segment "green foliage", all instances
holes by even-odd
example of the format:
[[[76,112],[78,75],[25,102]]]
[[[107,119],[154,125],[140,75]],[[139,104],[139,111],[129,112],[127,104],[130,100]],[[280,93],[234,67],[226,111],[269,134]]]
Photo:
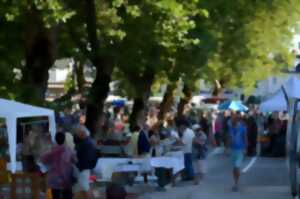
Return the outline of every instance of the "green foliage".
[[[71,17],[75,14],[75,12],[67,9],[64,5],[62,1],[56,0],[43,0],[21,1],[15,1],[1,0],[0,3],[1,7],[0,12],[1,15],[5,17],[7,21],[12,21],[17,20],[18,17],[23,17],[26,12],[26,11],[34,9],[40,12],[46,27],[57,24],[61,22],[65,22]]]
[[[227,86],[235,86],[244,87],[249,93],[257,81],[262,79],[275,72],[291,64],[291,54],[289,48],[294,34],[298,27],[299,11],[299,1],[283,1],[279,0],[267,1],[251,1],[244,0],[236,1],[230,0],[226,2],[219,0],[213,1],[202,1],[201,5],[209,11],[210,15],[210,19],[208,23],[207,29],[215,33],[217,44],[216,50],[210,57],[207,66],[203,68],[202,72],[206,80],[215,80],[213,79],[225,80]]]
[[[24,87],[29,86],[21,84],[20,80],[22,77],[22,73],[20,78],[15,78],[14,70],[22,71],[25,67],[28,52],[31,51],[29,43],[38,38],[35,38],[33,32],[37,30],[39,31],[47,29],[62,22],[64,22],[76,12],[66,9],[62,1],[54,0],[40,0],[26,1],[4,0],[0,0],[0,52],[1,56],[0,65],[1,76],[3,77],[0,81],[0,93],[1,97],[14,98],[24,91]],[[35,16],[36,18],[32,18],[28,21],[29,16]]]
[[[23,54],[23,50],[19,44],[23,42],[18,30],[24,27],[20,23],[16,23],[6,20],[5,17],[3,7],[0,6],[0,53],[1,57],[0,62],[0,73],[1,77],[0,82],[0,97],[8,98],[12,99],[16,96],[18,89],[16,85],[17,79],[15,78],[14,69],[20,67],[22,63]]]
[[[126,34],[122,41],[118,45],[117,57],[119,70],[119,78],[123,76],[135,91],[130,93],[135,96],[140,95],[143,84],[152,83],[144,77],[152,73],[155,78],[153,90],[157,90],[158,84],[162,83],[161,79],[167,81],[169,74],[172,74],[173,66],[180,51],[189,49],[199,45],[200,41],[199,37],[193,36],[190,33],[197,27],[194,18],[207,18],[206,12],[196,7],[196,1],[187,1],[183,3],[173,0],[168,0],[153,1],[147,0],[133,4],[125,4],[126,8],[134,6],[138,13],[137,15],[130,12],[120,13],[123,20],[121,27]],[[175,81],[178,79],[182,70],[178,69],[181,72],[174,72]],[[140,81],[140,85],[135,83]]]
[[[1,78],[0,83],[0,97],[12,99],[16,98],[15,97],[15,93],[13,92],[16,88],[14,85],[15,81],[16,82],[14,73],[13,73],[12,69],[8,66],[4,66],[0,63]]]
[[[94,51],[87,28],[87,18],[86,1],[79,1],[67,0],[63,1],[55,0],[16,1],[0,0],[0,52],[1,56],[0,65],[0,70],[3,77],[0,81],[0,95],[12,96],[17,81],[13,73],[14,68],[23,68],[21,63],[25,61],[24,50],[19,43],[26,43],[26,38],[23,31],[26,26],[23,18],[29,10],[37,10],[44,26],[48,27],[62,23],[58,37],[59,57],[73,57],[78,60],[95,64],[92,59],[95,54],[105,55],[112,59],[112,67],[117,66],[113,78],[118,81],[123,93],[132,97],[139,95],[143,92],[144,85],[153,83],[152,91],[156,92],[161,84],[176,82],[180,79],[192,88],[196,89],[197,81],[201,78],[213,83],[217,79],[224,83],[227,87],[242,87],[249,93],[257,81],[290,65],[292,56],[289,49],[293,35],[298,33],[298,21],[300,13],[300,1],[293,0],[289,1],[277,0],[260,1],[238,0],[187,0],[183,1],[173,0],[146,0],[140,1],[118,0],[95,0],[96,13],[95,26],[97,52]],[[72,87],[72,78],[69,79],[67,88]],[[147,76],[154,77],[153,82],[148,82]]]

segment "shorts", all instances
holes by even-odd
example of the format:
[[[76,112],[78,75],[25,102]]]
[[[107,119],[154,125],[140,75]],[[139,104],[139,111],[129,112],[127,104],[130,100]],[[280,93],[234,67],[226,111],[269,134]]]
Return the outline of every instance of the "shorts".
[[[206,172],[206,164],[205,160],[197,159],[198,160],[193,160],[193,166],[195,175],[196,174],[205,174]]]
[[[244,150],[232,150],[231,153],[232,163],[234,168],[240,168],[242,164],[244,157]]]
[[[77,174],[77,182],[74,186],[73,188],[74,192],[82,192],[80,191],[88,192],[90,189],[89,179],[90,177],[90,170],[82,170],[84,171],[79,171]]]

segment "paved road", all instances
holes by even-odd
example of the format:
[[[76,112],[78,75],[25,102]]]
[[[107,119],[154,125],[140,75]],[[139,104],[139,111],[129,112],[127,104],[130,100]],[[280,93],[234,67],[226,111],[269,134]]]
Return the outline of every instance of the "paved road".
[[[169,188],[167,192],[163,193],[156,192],[146,193],[140,198],[145,199],[197,199],[201,198],[206,199],[278,199],[287,199],[292,198],[289,191],[287,174],[286,163],[284,159],[257,158],[256,162],[241,176],[241,188],[240,192],[236,193],[231,192],[232,182],[233,184],[231,173],[230,159],[222,154],[213,154],[208,159],[208,174],[201,184],[197,186],[185,183],[180,183],[174,188]],[[244,161],[243,169],[247,167],[251,161],[251,158]]]

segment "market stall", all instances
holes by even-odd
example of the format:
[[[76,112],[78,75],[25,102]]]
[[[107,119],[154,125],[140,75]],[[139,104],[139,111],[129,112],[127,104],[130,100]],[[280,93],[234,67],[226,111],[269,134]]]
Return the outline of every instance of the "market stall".
[[[147,172],[151,172],[155,168],[169,168],[173,170],[173,176],[184,169],[184,156],[182,151],[177,152],[170,152],[161,157],[137,158],[99,158],[96,166],[94,172],[101,180],[106,181],[110,181],[113,173],[116,172],[124,172],[135,171],[139,173]]]
[[[53,141],[56,132],[56,128],[55,117],[54,111],[49,109],[37,107],[17,102],[4,99],[0,99],[0,118],[4,118],[7,130],[8,136],[9,151],[10,159],[9,170],[11,170],[11,172],[15,173],[17,168],[16,156],[17,150],[17,119],[19,118],[38,117],[47,116],[49,119],[49,131]]]
[[[261,103],[259,108],[261,112],[267,112],[282,111],[286,111],[287,109],[287,103],[285,99],[284,92],[281,90],[280,90],[266,100]]]
[[[299,91],[300,85],[300,80],[299,76],[291,75],[288,79],[277,92],[276,92],[269,98],[261,103],[260,107],[260,111],[265,112],[283,111],[287,111],[287,99],[285,98],[296,98],[300,97]],[[300,110],[300,105],[298,105],[298,110]]]
[[[300,171],[299,164],[300,145],[299,138],[300,138],[299,133],[299,126],[300,122],[299,117],[300,84],[300,79],[299,72],[296,67],[295,73],[290,74],[289,79],[283,84],[282,89],[283,93],[284,93],[287,104],[287,109],[289,117],[287,129],[287,142],[288,166],[290,181],[291,192],[294,197],[300,195],[300,191],[299,171]]]
[[[300,105],[299,101],[300,97],[300,81],[299,70],[294,72],[289,72],[289,78],[275,94],[270,98],[264,102],[260,106],[260,110],[264,112],[279,111],[287,111],[289,116],[287,131],[287,138],[286,140],[288,160],[288,166],[292,195],[295,196],[299,195],[300,191],[299,186],[300,183],[296,173],[299,173],[299,163],[300,145],[299,140],[300,136],[298,135],[299,129],[298,131],[299,123],[299,115]]]

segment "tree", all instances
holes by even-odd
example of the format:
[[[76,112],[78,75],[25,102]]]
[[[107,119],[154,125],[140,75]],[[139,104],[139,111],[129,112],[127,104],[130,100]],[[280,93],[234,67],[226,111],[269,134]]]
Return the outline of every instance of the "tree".
[[[162,118],[172,100],[174,86],[181,79],[184,83],[185,103],[190,98],[196,81],[201,78],[211,82],[220,82],[220,88],[235,86],[243,87],[248,90],[253,86],[256,81],[288,64],[290,56],[289,49],[289,42],[297,30],[299,14],[299,2],[277,0],[267,1],[229,0],[225,2],[221,0],[188,0],[181,2],[174,0],[150,0],[138,1],[116,0],[96,0],[75,1],[41,0],[20,2],[1,0],[0,15],[1,24],[0,41],[0,54],[5,53],[4,58],[0,62],[0,68],[7,78],[3,83],[0,89],[10,96],[14,93],[21,93],[18,97],[23,100],[38,103],[43,102],[46,89],[49,69],[53,64],[56,58],[66,55],[75,57],[76,63],[90,62],[95,71],[95,78],[89,93],[87,104],[87,126],[94,134],[97,124],[97,120],[102,113],[104,101],[108,94],[113,71],[116,70],[129,87],[128,91],[136,102],[133,116],[145,109],[152,85],[162,79],[166,79],[169,84],[162,106]],[[18,80],[15,69],[21,70],[21,80]],[[15,87],[20,87],[22,92],[17,91]],[[25,47],[19,47],[21,42]]]
[[[69,35],[76,46],[81,52],[92,64],[96,70],[95,78],[89,91],[87,103],[87,117],[86,124],[93,134],[96,132],[98,118],[101,116],[103,110],[104,102],[109,92],[109,84],[111,81],[111,76],[115,66],[114,61],[114,52],[115,42],[119,39],[119,35],[116,35],[116,27],[118,24],[118,17],[116,13],[116,1],[111,2],[107,1],[101,1],[87,0],[78,2],[68,1],[68,6],[76,11],[76,15],[68,22]]]
[[[183,80],[185,84],[183,91],[183,97],[178,107],[178,112],[180,116],[185,103],[191,98],[191,91],[187,92],[188,85],[192,85],[197,79],[202,78],[216,86],[212,94],[217,95],[223,89],[227,87],[238,87],[242,88],[249,93],[254,86],[257,80],[263,79],[272,73],[280,70],[284,66],[289,65],[291,55],[289,51],[290,43],[293,35],[297,29],[299,10],[296,2],[290,3],[279,1],[266,2],[232,1],[199,1],[198,6],[208,11],[208,16],[207,20],[199,19],[196,21],[197,26],[194,30],[194,34],[199,34],[200,40],[199,49],[195,48],[187,51],[181,55],[177,56],[176,63],[183,75]]]
[[[203,77],[201,70],[206,67],[206,65],[210,56],[216,49],[217,44],[215,36],[211,30],[207,28],[208,21],[210,21],[209,14],[205,8],[196,4],[197,8],[202,10],[203,15],[197,15],[192,18],[196,26],[189,32],[188,37],[193,39],[194,45],[185,46],[184,48],[179,48],[176,52],[172,54],[172,59],[171,66],[166,75],[169,81],[166,93],[165,93],[163,101],[161,105],[162,110],[160,114],[161,120],[164,114],[170,110],[174,96],[174,91],[177,87],[178,90],[178,83],[182,90],[180,100],[177,107],[177,112],[179,116],[182,116],[185,105],[190,102],[194,91],[199,88],[199,79]],[[164,103],[166,102],[172,102],[170,103]]]
[[[16,98],[17,90],[18,86],[15,85],[20,77],[20,74],[16,74],[16,70],[15,67],[21,65],[22,55],[22,51],[19,46],[20,42],[20,38],[16,30],[20,26],[15,26],[15,24],[7,21],[4,16],[3,11],[5,11],[0,9],[0,52],[1,56],[0,63],[0,72],[1,76],[0,81],[0,96],[6,98]]]
[[[20,27],[21,31],[13,32],[17,39],[12,42],[12,46],[16,44],[20,45],[20,43],[15,43],[21,41],[24,47],[17,50],[17,52],[22,52],[22,55],[14,67],[21,69],[22,77],[19,86],[22,88],[18,90],[19,100],[32,103],[39,104],[43,103],[45,99],[45,94],[47,89],[48,71],[55,61],[55,31],[54,27],[57,23],[65,21],[68,18],[74,13],[66,11],[60,1],[55,0],[51,1],[22,1],[24,2],[6,1],[0,1],[2,9],[0,13],[3,21],[4,16],[7,22],[16,29]],[[15,54],[12,50],[8,53]],[[5,32],[9,35],[12,32]],[[20,64],[22,60],[25,64]]]
[[[165,115],[169,112],[171,108],[174,104],[174,98],[175,92],[178,86],[178,83],[176,82],[169,82],[167,85],[166,90],[164,94],[162,102],[160,103],[159,110],[160,110],[158,115],[158,119],[160,120],[164,120],[165,119]]]
[[[253,88],[257,80],[265,78],[270,74],[280,70],[283,65],[287,65],[290,61],[289,45],[293,35],[297,29],[297,25],[299,16],[299,7],[296,1],[289,3],[281,1],[274,1],[262,2],[256,1],[252,2],[246,1],[215,1],[197,1],[197,7],[207,11],[207,18],[194,18],[196,26],[190,34],[199,39],[200,44],[189,49],[183,48],[174,57],[174,63],[175,72],[167,75],[176,77],[173,82],[178,81],[177,77],[181,77],[184,83],[183,90],[183,96],[178,107],[178,114],[181,115],[185,104],[191,99],[193,88],[197,79],[201,78],[215,85],[213,95],[218,95],[225,87],[243,87],[248,93]],[[171,84],[161,106],[163,111],[161,118],[167,108],[163,108],[164,105],[167,97],[171,98],[170,91],[172,87]]]
[[[244,0],[240,1],[225,1],[218,0],[216,1],[203,1],[199,2],[202,7],[208,10],[210,18],[206,27],[216,36],[217,42],[217,46],[216,50],[210,57],[207,66],[202,68],[203,78],[209,81],[213,81],[218,80],[222,87],[230,87],[237,86],[249,91],[253,88],[257,80],[263,79],[270,74],[280,70],[284,66],[290,64],[290,43],[297,29],[299,16],[299,2],[295,1],[281,1],[277,0],[271,1],[248,1]]]
[[[117,66],[122,74],[129,82],[133,90],[134,105],[130,120],[131,125],[135,125],[138,116],[142,114],[147,106],[147,102],[151,92],[151,86],[161,74],[171,72],[174,58],[179,50],[183,48],[188,48],[199,43],[198,38],[190,37],[189,32],[195,28],[195,23],[192,17],[203,16],[203,10],[199,9],[195,7],[195,1],[189,1],[182,3],[174,0],[170,1],[149,1],[151,0],[129,5],[134,9],[134,15],[130,12],[123,12],[121,16],[124,21],[121,27],[123,31],[127,34],[119,45],[121,54],[118,57],[118,61]]]

